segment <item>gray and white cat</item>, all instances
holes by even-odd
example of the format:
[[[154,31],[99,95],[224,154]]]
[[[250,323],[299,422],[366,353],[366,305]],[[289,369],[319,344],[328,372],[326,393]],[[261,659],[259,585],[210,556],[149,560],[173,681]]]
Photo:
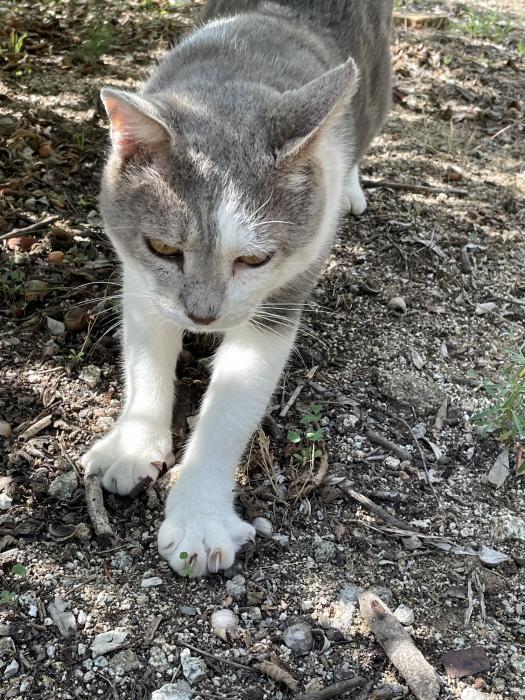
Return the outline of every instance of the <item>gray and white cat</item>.
[[[302,307],[320,273],[342,213],[362,214],[367,205],[358,180],[358,164],[389,111],[391,89],[389,40],[392,0],[294,0],[282,3],[253,0],[210,0],[204,15],[206,22],[172,49],[138,94],[105,88],[101,95],[111,122],[112,149],[102,179],[101,208],[107,232],[123,264],[123,307],[126,402],[115,428],[82,458],[87,473],[102,473],[105,489],[125,495],[145,476],[158,477],[157,462],[173,463],[171,427],[175,368],[185,331],[223,333],[223,340],[214,358],[212,375],[196,426],[186,448],[179,479],[169,495],[158,539],[159,551],[177,573],[187,572],[187,561],[180,558],[182,551],[191,557],[193,577],[232,566],[238,547],[254,536],[254,528],[239,517],[232,506],[236,467],[250,438],[265,411],[293,345]]]

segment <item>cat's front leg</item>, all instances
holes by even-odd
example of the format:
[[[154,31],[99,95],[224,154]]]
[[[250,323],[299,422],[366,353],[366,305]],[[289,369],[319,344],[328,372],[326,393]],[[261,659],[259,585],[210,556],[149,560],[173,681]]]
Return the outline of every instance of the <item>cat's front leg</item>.
[[[263,416],[287,359],[295,337],[295,328],[282,331],[263,331],[247,325],[227,332],[215,358],[213,374],[202,407],[196,428],[189,442],[178,479],[167,499],[165,519],[159,531],[159,551],[177,573],[194,577],[232,566],[237,551],[245,542],[254,537],[254,528],[236,515],[233,503],[236,469],[250,437]]]
[[[154,311],[146,296],[131,285],[125,275],[123,303],[124,345],[124,359],[126,383],[126,398],[123,412],[110,433],[96,442],[81,460],[87,474],[102,473],[104,486],[107,490],[123,495],[128,494],[141,479],[148,476],[155,480],[159,475],[162,463],[173,464],[171,425],[174,395],[174,382],[176,362],[182,346],[182,330],[169,322]]]

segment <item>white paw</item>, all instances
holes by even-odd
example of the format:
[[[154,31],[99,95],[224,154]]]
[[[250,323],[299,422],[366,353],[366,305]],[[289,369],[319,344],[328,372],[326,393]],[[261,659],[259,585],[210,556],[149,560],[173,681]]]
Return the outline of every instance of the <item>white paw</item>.
[[[347,186],[343,194],[343,208],[346,212],[351,213],[356,216],[363,214],[367,207],[367,201],[359,183],[353,182],[351,186]]]
[[[169,431],[160,433],[149,430],[135,420],[122,419],[109,434],[96,442],[93,446],[81,459],[86,475],[103,474],[102,484],[106,490],[122,495],[128,495],[140,480],[148,476],[156,481],[162,468],[162,463],[172,466],[174,462],[172,452],[172,439]]]
[[[239,518],[230,504],[207,504],[200,500],[197,493],[193,501],[177,496],[176,484],[168,500],[166,517],[159,530],[158,539],[159,552],[168,562],[172,569],[180,575],[192,578],[203,576],[206,572],[215,573],[222,569],[227,569],[233,565],[236,553],[243,544],[255,538],[255,529],[248,523]]]

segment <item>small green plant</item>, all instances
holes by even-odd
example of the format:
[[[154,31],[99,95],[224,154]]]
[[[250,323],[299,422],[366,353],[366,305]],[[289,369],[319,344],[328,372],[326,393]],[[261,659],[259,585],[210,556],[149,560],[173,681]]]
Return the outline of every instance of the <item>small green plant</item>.
[[[462,31],[473,37],[491,39],[495,41],[500,41],[506,37],[511,30],[511,24],[509,20],[503,20],[495,9],[484,13],[472,10],[468,10],[463,15],[462,22],[458,25]]]
[[[84,153],[86,140],[85,131],[83,128],[82,130],[73,134],[73,139],[78,150],[82,154]]]
[[[305,427],[301,430],[292,430],[288,432],[287,439],[295,448],[292,454],[292,459],[303,466],[308,463],[312,463],[317,458],[321,457],[323,451],[318,447],[318,443],[323,439],[324,429],[318,426],[321,418],[321,406],[317,404],[310,406],[308,411],[300,420],[301,424]]]
[[[509,362],[501,371],[502,379],[499,383],[485,379],[484,388],[491,401],[491,406],[475,415],[474,420],[478,425],[483,435],[494,435],[499,441],[517,448],[517,470],[519,474],[525,474],[525,460],[522,460],[523,446],[525,442],[525,355],[522,348],[509,352]]]
[[[22,53],[27,37],[28,36],[27,32],[20,34],[15,30],[13,30],[10,35],[9,42],[9,48],[11,53],[18,54]]]
[[[516,50],[520,58],[523,58],[525,55],[525,42],[518,42],[516,46]]]
[[[97,59],[110,50],[113,42],[114,35],[114,31],[109,23],[98,21],[89,31],[85,40],[76,52],[77,56],[84,60]]]
[[[11,591],[3,589],[5,590],[0,591],[0,605],[8,605],[13,601],[15,597],[15,593]],[[20,563],[16,563],[11,567],[11,572],[14,576],[23,577],[27,576],[27,567]]]
[[[181,552],[179,555],[180,559],[185,562],[184,568],[182,573],[182,577],[191,578],[193,571],[193,567],[196,555],[192,555],[190,558],[188,552]]]
[[[74,364],[78,364],[82,363],[85,359],[85,352],[82,350],[77,351],[76,349],[72,348],[71,348],[68,355],[68,360],[73,362]]]

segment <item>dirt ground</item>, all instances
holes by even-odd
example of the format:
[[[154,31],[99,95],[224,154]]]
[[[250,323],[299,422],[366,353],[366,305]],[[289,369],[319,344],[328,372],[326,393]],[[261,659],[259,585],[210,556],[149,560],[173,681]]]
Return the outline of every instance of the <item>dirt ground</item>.
[[[368,188],[369,209],[361,219],[347,219],[305,316],[303,332],[270,411],[271,419],[255,439],[239,474],[239,507],[265,531],[226,574],[193,581],[176,578],[156,552],[156,532],[162,516],[162,494],[152,490],[135,500],[107,496],[106,506],[117,537],[104,550],[95,539],[88,516],[78,459],[92,440],[110,427],[120,411],[118,273],[97,212],[97,188],[108,132],[97,91],[105,84],[135,87],[174,38],[191,27],[195,3],[168,3],[161,0],[82,2],[9,1],[0,3],[0,234],[54,215],[57,220],[31,234],[36,240],[2,242],[0,252],[0,430],[9,437],[0,437],[0,693],[7,698],[148,698],[165,684],[180,684],[153,700],[220,698],[251,700],[290,698],[293,690],[252,668],[263,659],[279,663],[307,694],[358,674],[368,683],[344,696],[353,699],[413,697],[362,619],[355,599],[360,590],[377,587],[384,601],[397,611],[415,643],[442,677],[441,698],[525,698],[525,482],[512,470],[498,490],[484,481],[502,446],[481,437],[471,417],[488,403],[481,379],[497,379],[509,349],[524,343],[525,291],[525,9],[522,2],[417,3],[416,9],[447,12],[447,25],[396,23],[393,53],[395,79],[393,112],[363,165],[364,179],[395,182],[400,188]],[[309,492],[296,487],[302,473],[312,487],[313,468],[298,459],[286,433],[302,430],[301,418],[317,404],[330,469],[324,483]],[[191,415],[207,378],[200,345],[191,340],[180,367],[181,403]],[[459,679],[445,673],[444,652],[480,647],[481,664]],[[420,533],[417,537],[389,525],[344,494],[352,487]],[[211,614],[224,608],[238,617],[238,628],[225,641],[212,632]],[[113,651],[90,648],[97,634],[115,630]],[[194,670],[207,676],[190,686],[185,644],[193,645]],[[409,192],[406,184],[438,188],[439,192]],[[288,629],[299,623],[302,652]],[[504,555],[489,564],[484,546]],[[186,425],[179,417],[176,431],[179,448]],[[407,454],[378,443],[379,434]]]

